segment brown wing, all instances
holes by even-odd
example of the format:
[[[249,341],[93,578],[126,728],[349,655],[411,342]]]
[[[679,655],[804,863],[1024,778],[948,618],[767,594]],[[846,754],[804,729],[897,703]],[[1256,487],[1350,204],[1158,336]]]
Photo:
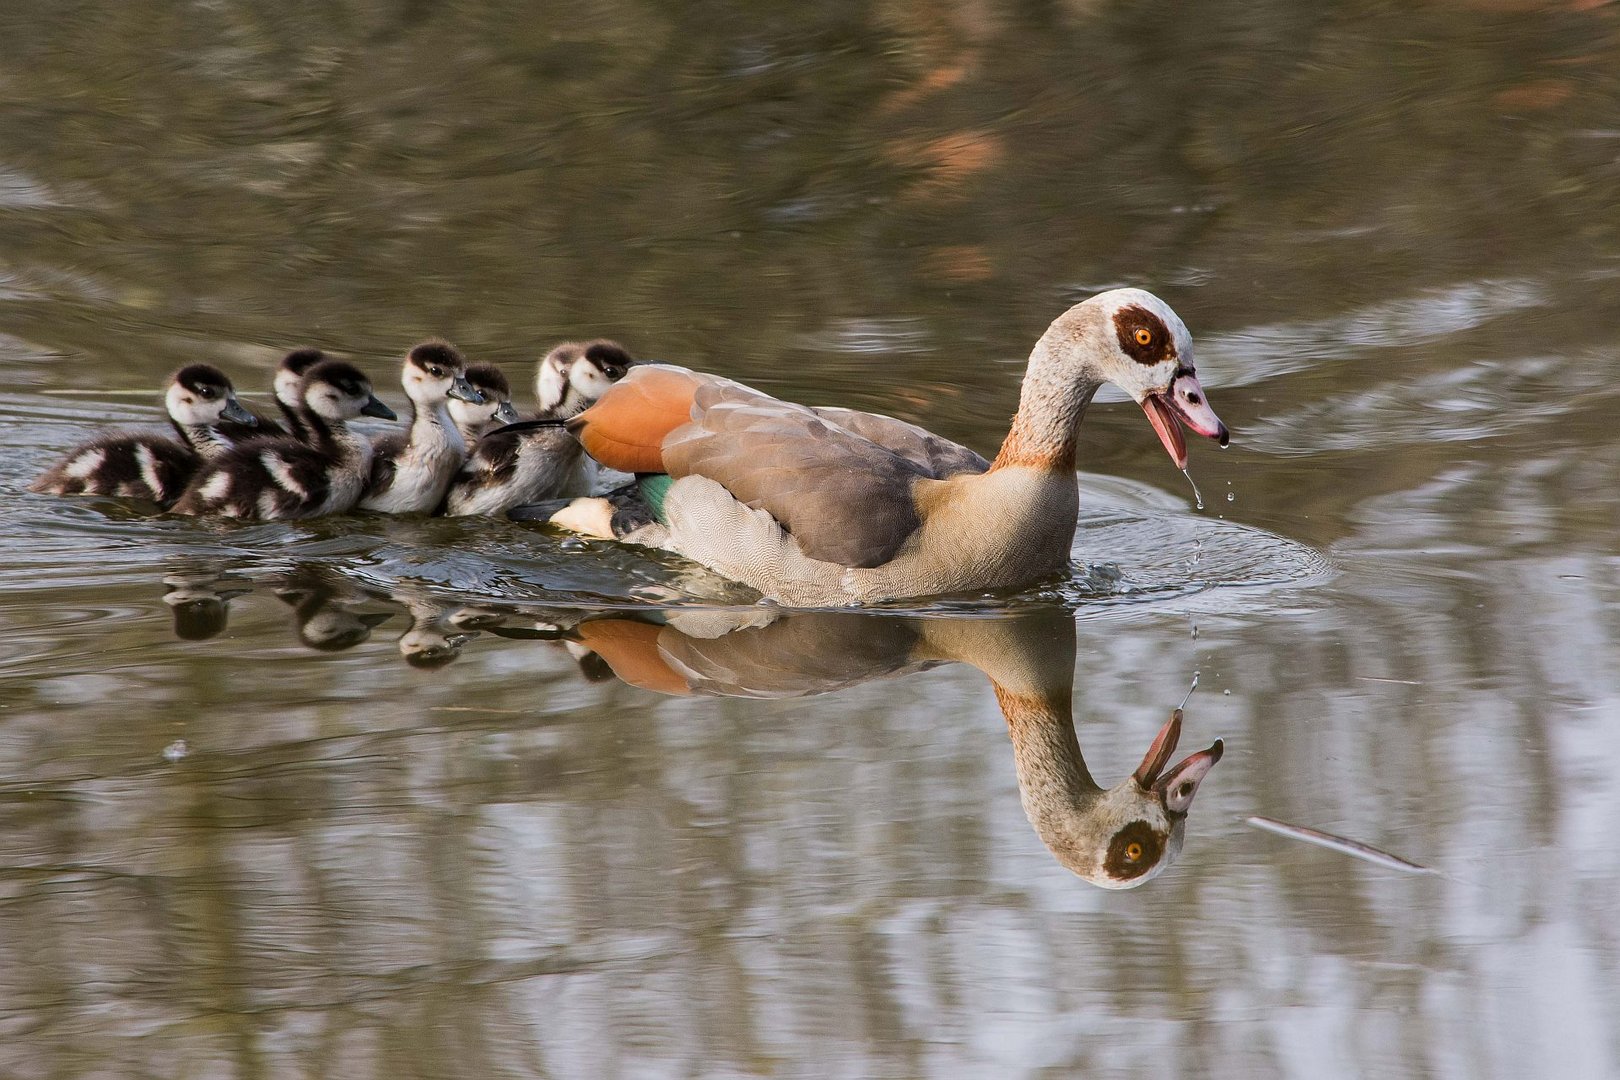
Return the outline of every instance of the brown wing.
[[[849,432],[859,435],[904,457],[921,466],[936,480],[966,473],[983,473],[989,470],[990,462],[974,451],[910,423],[889,416],[836,407],[813,407],[813,412]]]
[[[917,627],[908,620],[828,612],[793,614],[765,626],[745,628],[715,636],[695,636],[684,633],[672,622],[658,638],[659,651],[695,692],[732,697],[781,698],[821,694],[894,673],[932,665],[911,655],[920,637]]]
[[[916,480],[987,471],[988,463],[976,453],[915,426],[886,416],[838,408],[814,409],[782,401],[730,380],[667,365],[636,366],[595,404],[568,424],[596,461],[626,472],[664,472],[676,477],[699,475],[715,480],[746,506],[764,510],[785,526],[808,557],[850,567],[875,567],[891,560],[921,523],[912,492]]]
[[[665,469],[672,476],[700,475],[717,481],[742,503],[770,514],[788,530],[808,557],[848,567],[872,567],[890,561],[922,522],[912,494],[915,482],[930,475],[921,464],[833,423],[805,407],[782,402],[739,384],[719,380],[698,386],[692,405],[693,420],[665,437],[662,456]]]

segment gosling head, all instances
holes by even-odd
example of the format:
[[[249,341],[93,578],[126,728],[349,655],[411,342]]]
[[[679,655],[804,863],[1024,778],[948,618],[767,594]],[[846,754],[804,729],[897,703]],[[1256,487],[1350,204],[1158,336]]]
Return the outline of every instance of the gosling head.
[[[360,370],[345,360],[325,360],[310,368],[304,377],[302,390],[303,404],[306,409],[328,422],[342,422],[364,415],[390,420],[397,419],[396,414],[373,394],[370,382]]]
[[[449,411],[453,422],[469,443],[475,442],[486,432],[519,420],[518,414],[511,401],[510,385],[504,373],[493,364],[480,363],[467,367],[465,374],[466,380],[485,400],[477,404],[454,398],[449,401]]]
[[[432,338],[415,346],[407,353],[400,380],[407,395],[416,405],[433,408],[450,400],[459,400],[473,404],[483,403],[483,396],[470,385],[465,377],[466,363],[460,351],[448,342]]]
[[[536,377],[536,396],[542,415],[560,419],[571,417],[593,404],[616,382],[622,378],[635,361],[621,345],[605,339],[582,343],[565,342],[553,348],[540,362]]]
[[[287,353],[279,363],[273,379],[274,394],[278,402],[287,408],[295,409],[299,407],[302,381],[309,369],[327,357],[320,349],[306,348]]]
[[[176,423],[188,427],[213,427],[225,421],[255,426],[258,419],[239,404],[229,379],[217,368],[204,364],[195,364],[182,368],[173,375],[165,395],[166,410]]]

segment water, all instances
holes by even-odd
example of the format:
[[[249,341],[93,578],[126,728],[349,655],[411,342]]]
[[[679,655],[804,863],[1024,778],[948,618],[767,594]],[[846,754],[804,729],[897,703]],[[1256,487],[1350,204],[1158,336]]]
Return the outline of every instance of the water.
[[[1182,471],[1193,491],[1195,504],[1195,508],[1200,511],[1205,508],[1203,500],[1196,483],[1193,479],[1189,470],[1183,469]]]
[[[71,9],[25,0],[0,12],[0,372],[0,627],[0,1075],[215,1076],[1599,1076],[1620,1074],[1615,747],[1620,705],[1620,453],[1615,450],[1617,14],[1588,5],[1207,5],[1167,23],[1159,6],[680,8],[89,3]],[[259,391],[282,351],[306,343],[352,355],[397,409],[399,356],[434,333],[527,383],[533,360],[557,339],[611,334],[642,356],[699,365],[796,399],[886,411],[992,452],[1014,407],[1024,356],[1052,317],[1095,289],[1130,283],[1163,295],[1193,330],[1200,378],[1234,437],[1230,453],[1193,439],[1193,468],[1228,497],[1197,513],[1136,406],[1101,397],[1084,419],[1077,572],[1015,596],[961,596],[874,613],[777,617],[734,586],[668,558],[491,522],[376,519],[224,527],[21,490],[55,453],[105,425],[150,423],[167,372],[203,360]],[[1183,827],[1181,853],[1138,889],[1103,891],[1076,876],[1023,810],[1028,758],[989,685],[1018,675],[1069,706],[1076,751],[1101,787],[1131,776],[1196,673],[1176,762],[1223,738]],[[1307,825],[1437,870],[1412,876],[1254,830],[1250,815]]]

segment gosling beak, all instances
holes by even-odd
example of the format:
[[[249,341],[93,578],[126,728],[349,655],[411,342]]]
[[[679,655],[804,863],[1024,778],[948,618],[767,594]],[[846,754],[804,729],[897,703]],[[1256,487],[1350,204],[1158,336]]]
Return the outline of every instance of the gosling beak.
[[[375,417],[392,421],[397,419],[397,415],[388,406],[372,395],[360,411],[362,415]]]
[[[507,401],[500,404],[492,416],[495,420],[503,424],[509,424],[516,423],[519,419],[519,415],[515,407],[511,402]]]
[[[258,426],[258,417],[244,408],[233,395],[227,401],[222,411],[222,417],[232,422],[246,424],[252,426]]]
[[[1202,780],[1222,757],[1225,745],[1219,739],[1207,749],[1190,756],[1165,775],[1164,770],[1174,751],[1180,735],[1183,713],[1178,707],[1159,732],[1133,778],[1144,791],[1150,790],[1158,794],[1167,811],[1173,814],[1186,814]]]
[[[1188,462],[1185,440],[1180,429],[1183,425],[1200,435],[1217,440],[1223,448],[1231,441],[1229,431],[1210,407],[1195,374],[1189,370],[1176,374],[1166,392],[1149,394],[1140,402],[1154,429],[1178,469],[1185,469]]]
[[[481,404],[485,402],[483,394],[472,386],[463,376],[458,375],[454,379],[447,396],[472,404]]]

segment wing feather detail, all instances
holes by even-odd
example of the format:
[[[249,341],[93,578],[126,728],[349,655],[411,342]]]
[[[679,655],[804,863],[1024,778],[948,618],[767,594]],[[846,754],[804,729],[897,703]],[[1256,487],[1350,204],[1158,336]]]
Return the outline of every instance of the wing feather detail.
[[[986,471],[990,464],[976,453],[911,424],[890,417],[840,408],[814,409],[786,402],[729,379],[665,365],[636,367],[596,403],[567,425],[595,460],[621,471],[705,477],[716,481],[745,506],[767,512],[789,532],[807,557],[851,568],[876,567],[893,559],[922,523],[914,492],[917,481]]]

